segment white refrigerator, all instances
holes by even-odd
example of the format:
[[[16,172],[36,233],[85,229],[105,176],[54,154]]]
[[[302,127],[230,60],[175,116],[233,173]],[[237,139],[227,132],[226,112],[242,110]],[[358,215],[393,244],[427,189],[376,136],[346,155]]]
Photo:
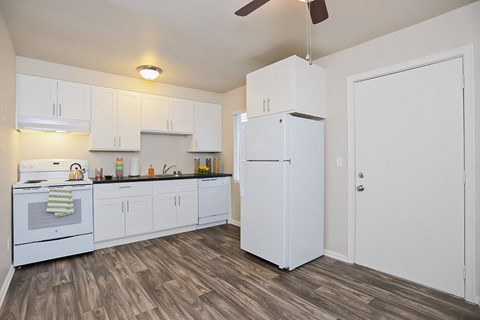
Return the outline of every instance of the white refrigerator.
[[[324,251],[324,125],[323,121],[312,120],[287,114],[276,114],[249,119],[246,123],[243,135],[243,152],[240,170],[241,220],[241,249],[275,264],[280,268],[291,270],[323,255]]]

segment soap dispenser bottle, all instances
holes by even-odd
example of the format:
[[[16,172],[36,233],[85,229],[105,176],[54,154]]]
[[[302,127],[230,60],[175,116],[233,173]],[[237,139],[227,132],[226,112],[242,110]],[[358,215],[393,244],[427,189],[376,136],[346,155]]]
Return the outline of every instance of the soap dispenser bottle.
[[[148,170],[148,175],[149,177],[153,177],[154,175],[154,169],[151,164]]]

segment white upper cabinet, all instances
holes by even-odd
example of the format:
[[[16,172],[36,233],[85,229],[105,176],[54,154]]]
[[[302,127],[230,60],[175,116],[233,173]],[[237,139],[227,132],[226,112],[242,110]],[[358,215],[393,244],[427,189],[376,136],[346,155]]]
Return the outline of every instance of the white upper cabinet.
[[[58,117],[67,119],[90,120],[90,112],[91,108],[90,93],[91,87],[88,85],[81,84],[63,81],[58,81],[58,90],[57,94],[58,108]]]
[[[56,117],[57,113],[57,81],[51,79],[17,74],[17,106],[19,115],[24,116],[52,117]]]
[[[92,119],[90,141],[90,146],[91,150],[121,151],[140,151],[140,133],[141,121],[140,94],[135,92],[99,87],[92,87]]]
[[[90,93],[90,86],[88,85],[46,78],[26,75],[21,74],[17,74],[17,128],[20,129],[26,128],[31,129],[50,130],[63,129],[67,128],[71,131],[88,132],[90,127],[90,112],[91,108]]]
[[[117,131],[116,121],[117,115],[117,90],[115,89],[98,87],[92,87],[92,119],[90,139],[90,148],[93,150],[101,149],[114,150],[114,137],[116,137]]]
[[[141,100],[142,98],[141,113],[142,115],[141,130],[145,132],[168,131],[169,125],[169,117],[170,99],[167,97],[158,96],[156,95],[142,94]]]
[[[136,92],[118,90],[117,139],[117,143],[118,149],[128,151],[140,151],[141,145],[141,138],[140,134],[141,128],[141,94]]]
[[[194,102],[189,100],[172,98],[146,94],[142,94],[142,132],[174,134],[193,134],[193,106]]]
[[[172,98],[171,100],[170,117],[171,121],[170,130],[172,133],[185,134],[192,134],[194,125],[193,124],[194,102],[190,100]]]
[[[325,118],[325,79],[324,70],[320,67],[313,64],[311,65],[305,60],[296,56],[292,56],[283,60],[253,72],[247,75],[247,117],[251,118],[276,113],[286,112],[303,114],[309,116],[321,118]]]
[[[217,104],[206,103],[202,102],[194,102],[194,131],[189,152],[221,152],[222,148],[222,132],[221,106]]]

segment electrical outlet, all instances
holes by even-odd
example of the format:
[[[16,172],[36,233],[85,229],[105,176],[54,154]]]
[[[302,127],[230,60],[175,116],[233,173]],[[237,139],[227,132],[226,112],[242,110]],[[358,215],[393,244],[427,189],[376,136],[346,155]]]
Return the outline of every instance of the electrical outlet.
[[[336,158],[336,166],[339,167],[343,167],[343,157],[339,156]]]

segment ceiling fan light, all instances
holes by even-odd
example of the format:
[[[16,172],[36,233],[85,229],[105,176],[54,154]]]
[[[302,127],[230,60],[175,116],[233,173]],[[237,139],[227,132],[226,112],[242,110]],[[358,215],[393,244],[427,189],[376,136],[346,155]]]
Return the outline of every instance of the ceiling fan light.
[[[137,66],[137,70],[144,79],[149,80],[154,80],[164,71],[158,67],[150,65],[143,65],[138,67]]]

